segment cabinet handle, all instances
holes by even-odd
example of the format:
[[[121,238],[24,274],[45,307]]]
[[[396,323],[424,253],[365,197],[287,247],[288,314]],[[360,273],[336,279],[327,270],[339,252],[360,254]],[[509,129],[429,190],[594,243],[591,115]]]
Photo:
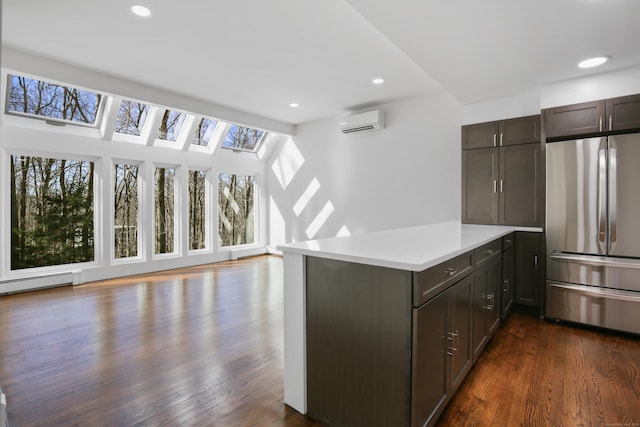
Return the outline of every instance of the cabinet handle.
[[[508,294],[509,281],[507,277],[503,282],[505,286],[505,289],[504,287],[503,291],[507,296]]]
[[[503,144],[503,133],[500,133],[500,145],[502,148]]]
[[[601,133],[603,126],[603,119],[601,115],[599,118],[599,130]]]
[[[457,269],[456,269],[452,267],[446,269],[442,272],[445,274],[449,274],[447,275],[452,276],[456,273],[457,273]]]
[[[501,178],[500,183],[500,193],[503,193],[503,181]]]
[[[534,267],[537,271],[538,265],[538,256],[536,255],[534,255]]]
[[[496,193],[497,193],[497,180],[493,180],[493,192]]]
[[[496,140],[497,136],[494,132],[493,137],[493,146],[496,147],[497,145]]]
[[[613,130],[612,129],[612,114],[610,114],[609,119],[609,131]]]

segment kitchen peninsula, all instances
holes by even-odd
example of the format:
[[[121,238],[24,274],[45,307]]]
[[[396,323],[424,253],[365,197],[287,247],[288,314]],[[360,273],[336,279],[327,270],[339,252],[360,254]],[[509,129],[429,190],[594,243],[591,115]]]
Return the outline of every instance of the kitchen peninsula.
[[[331,426],[420,426],[433,424],[491,337],[505,309],[506,295],[512,298],[509,281],[500,276],[504,249],[513,249],[514,232],[542,232],[542,228],[461,224],[457,222],[441,223],[358,235],[299,242],[280,246],[284,256],[284,289],[285,403]]]

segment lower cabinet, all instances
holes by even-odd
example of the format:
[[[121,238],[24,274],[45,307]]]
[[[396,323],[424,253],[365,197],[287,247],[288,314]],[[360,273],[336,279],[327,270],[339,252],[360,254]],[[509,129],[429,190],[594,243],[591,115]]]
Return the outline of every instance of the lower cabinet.
[[[543,273],[542,263],[544,262],[542,245],[543,237],[542,233],[528,232],[515,232],[515,278],[514,301],[517,304],[539,308],[540,304],[543,282]]]
[[[433,426],[499,325],[501,308],[503,243],[500,238],[421,272],[414,272],[313,257],[306,257],[306,314],[307,414],[327,425],[355,427],[395,426],[416,427]]]
[[[504,320],[511,309],[513,305],[514,297],[514,284],[515,280],[514,273],[515,251],[513,246],[503,250],[502,261],[502,287],[500,307],[501,307],[501,320]]]
[[[484,266],[477,268],[473,275],[473,301],[472,305],[473,315],[472,339],[473,355],[473,359],[474,363],[499,325],[500,319],[500,300],[502,276],[502,269],[500,251],[498,254],[492,257]]]
[[[448,400],[458,388],[471,368],[472,363],[471,344],[471,298],[473,283],[473,277],[469,275],[436,297],[414,310],[414,330],[413,335],[411,427],[420,427],[433,424],[444,408]]]

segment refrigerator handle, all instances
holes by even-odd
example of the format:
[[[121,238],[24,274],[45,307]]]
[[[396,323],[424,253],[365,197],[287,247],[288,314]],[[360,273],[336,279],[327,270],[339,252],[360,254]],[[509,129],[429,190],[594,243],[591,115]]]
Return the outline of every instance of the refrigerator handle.
[[[608,190],[609,206],[609,253],[614,252],[614,247],[617,241],[617,163],[617,145],[616,145],[613,137],[610,137],[609,160],[609,173],[608,180],[609,186]]]
[[[607,164],[606,157],[607,159],[606,138],[601,143],[598,153],[598,232],[598,244],[600,249],[603,254],[607,254],[606,242],[607,234],[606,225],[606,219],[607,215],[606,211],[607,177]]]

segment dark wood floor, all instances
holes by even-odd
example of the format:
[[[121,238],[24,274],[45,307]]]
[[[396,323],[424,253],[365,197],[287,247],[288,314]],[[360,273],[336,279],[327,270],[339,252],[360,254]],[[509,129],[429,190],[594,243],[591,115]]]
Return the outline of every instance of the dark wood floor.
[[[8,399],[8,414],[11,427],[62,426],[320,426],[283,404],[282,259],[266,256],[228,263],[222,263],[89,284],[0,297],[0,381]],[[441,418],[439,426],[465,425],[496,426],[525,425],[598,426],[640,423],[640,338],[614,335],[542,321],[538,318],[514,313],[500,329]]]

